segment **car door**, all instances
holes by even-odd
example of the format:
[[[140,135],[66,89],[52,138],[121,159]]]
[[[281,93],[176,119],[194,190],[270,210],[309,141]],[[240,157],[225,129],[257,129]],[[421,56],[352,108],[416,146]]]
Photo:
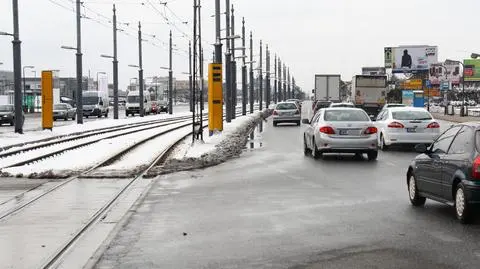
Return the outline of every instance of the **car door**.
[[[305,132],[306,143],[310,149],[313,149],[313,142],[312,144],[314,133],[314,129],[318,122],[321,112],[317,112],[313,117]]]
[[[442,161],[445,157],[455,136],[461,128],[461,126],[454,126],[446,131],[441,135],[437,139],[430,148],[428,153],[419,158],[416,159],[416,169],[415,173],[417,180],[417,186],[420,192],[424,192],[438,197],[442,197],[442,170],[443,168]]]
[[[452,186],[454,178],[457,173],[461,173],[465,174],[468,170],[469,164],[472,158],[475,145],[475,140],[474,136],[475,132],[472,127],[468,126],[463,126],[461,130],[457,134],[454,139],[451,145],[447,154],[443,157],[442,162],[443,167],[442,172],[442,198],[451,201],[453,200],[452,190]]]

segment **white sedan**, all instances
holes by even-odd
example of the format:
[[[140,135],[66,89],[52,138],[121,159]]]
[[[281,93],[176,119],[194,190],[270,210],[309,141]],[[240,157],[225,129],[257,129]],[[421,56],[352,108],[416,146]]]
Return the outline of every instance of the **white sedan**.
[[[431,144],[437,138],[440,133],[440,125],[432,116],[428,111],[423,108],[406,107],[404,108],[389,108],[384,110],[378,115],[376,123],[379,132],[378,143],[382,150],[387,150],[389,146],[393,145],[410,144]]]

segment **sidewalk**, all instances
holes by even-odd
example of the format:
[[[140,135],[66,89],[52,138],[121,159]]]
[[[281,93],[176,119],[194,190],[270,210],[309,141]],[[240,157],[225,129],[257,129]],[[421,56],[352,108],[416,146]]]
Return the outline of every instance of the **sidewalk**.
[[[439,113],[431,112],[432,116],[436,119],[453,122],[459,123],[475,121],[480,121],[480,117],[473,117],[471,116],[461,117],[458,115],[444,115],[444,113]]]

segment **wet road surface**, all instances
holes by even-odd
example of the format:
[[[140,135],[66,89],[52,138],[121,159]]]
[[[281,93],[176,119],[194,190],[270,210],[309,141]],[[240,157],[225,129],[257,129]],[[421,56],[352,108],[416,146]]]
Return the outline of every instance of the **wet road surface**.
[[[405,175],[407,166],[416,154],[407,150],[381,152],[376,163],[346,155],[329,155],[323,160],[317,161],[303,155],[302,140],[303,127],[289,126],[274,128],[269,121],[262,136],[262,147],[247,150],[243,156],[228,163],[201,171],[184,172],[165,176],[156,181],[150,191],[138,206],[132,209],[133,215],[107,248],[95,268],[360,268],[480,268],[480,221],[465,227],[456,221],[452,208],[429,200],[424,208],[412,208],[408,200]]]

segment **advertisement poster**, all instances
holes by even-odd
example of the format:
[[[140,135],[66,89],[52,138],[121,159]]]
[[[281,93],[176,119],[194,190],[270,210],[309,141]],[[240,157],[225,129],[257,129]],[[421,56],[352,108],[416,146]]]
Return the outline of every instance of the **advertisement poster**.
[[[432,64],[430,68],[429,75],[429,79],[432,85],[440,85],[444,82],[448,82],[454,85],[459,85],[462,74],[460,66],[460,63],[446,64],[438,63],[436,64]]]
[[[474,82],[480,81],[480,60],[478,59],[466,59],[465,61],[464,59],[465,75],[465,81]]]
[[[412,90],[403,90],[402,93],[402,103],[406,105],[407,106],[413,106],[413,104],[414,94]]]
[[[401,47],[386,47],[384,50],[385,68],[392,68],[392,73],[415,73],[429,71],[430,65],[438,62],[438,50],[436,46],[403,46]]]

